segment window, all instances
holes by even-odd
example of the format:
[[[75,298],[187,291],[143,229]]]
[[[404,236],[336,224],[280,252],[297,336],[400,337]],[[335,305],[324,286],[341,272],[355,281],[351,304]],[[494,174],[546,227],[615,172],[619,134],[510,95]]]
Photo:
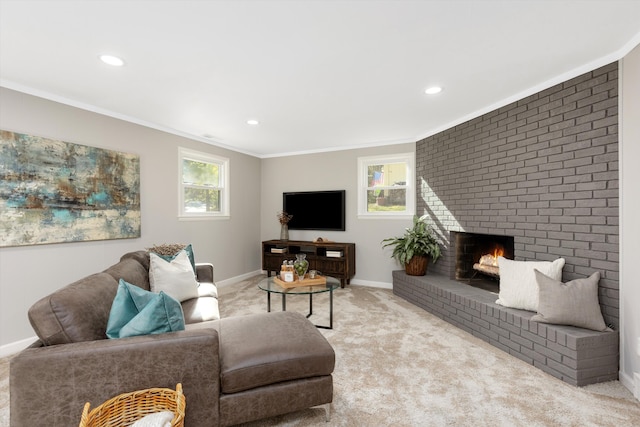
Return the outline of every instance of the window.
[[[372,217],[412,217],[415,213],[415,191],[414,153],[403,153],[401,154],[358,158],[358,216],[363,218]]]
[[[180,178],[179,195],[179,216],[191,218],[205,218],[220,217],[229,218],[229,160],[209,154],[180,148],[179,153],[179,174]]]

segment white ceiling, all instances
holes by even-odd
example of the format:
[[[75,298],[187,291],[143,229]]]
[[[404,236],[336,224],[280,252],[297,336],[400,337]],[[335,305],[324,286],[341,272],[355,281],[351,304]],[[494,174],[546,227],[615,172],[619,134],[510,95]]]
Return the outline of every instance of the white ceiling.
[[[640,1],[595,0],[539,1],[510,0],[426,1],[292,1],[152,1],[140,0],[116,1],[58,1],[0,0],[0,85],[261,157],[334,150],[416,141],[512,101],[621,58],[640,42]],[[102,52],[121,56],[127,63],[121,68],[108,67],[97,59]],[[423,89],[435,84],[445,88],[439,95],[426,96]],[[260,120],[258,127],[245,124],[248,118]]]

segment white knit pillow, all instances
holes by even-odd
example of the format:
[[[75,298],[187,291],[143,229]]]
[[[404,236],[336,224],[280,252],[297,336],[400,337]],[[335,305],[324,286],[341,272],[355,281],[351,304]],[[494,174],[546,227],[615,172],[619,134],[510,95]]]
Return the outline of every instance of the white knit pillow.
[[[496,303],[506,307],[521,309],[532,311],[537,311],[539,298],[539,290],[534,270],[537,270],[551,278],[560,281],[562,280],[562,272],[565,262],[565,258],[559,258],[552,262],[524,261],[516,261],[507,259],[503,257],[499,257],[498,262],[500,277],[500,284],[499,297]]]
[[[182,250],[170,263],[154,253],[150,253],[150,265],[149,276],[151,291],[156,293],[162,291],[180,302],[193,298],[198,297],[198,284],[186,251]]]

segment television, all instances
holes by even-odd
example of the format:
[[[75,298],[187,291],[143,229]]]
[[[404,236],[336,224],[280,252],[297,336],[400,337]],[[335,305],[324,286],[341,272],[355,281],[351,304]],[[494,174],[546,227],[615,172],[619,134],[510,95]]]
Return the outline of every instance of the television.
[[[283,192],[283,211],[293,216],[288,225],[289,230],[313,230],[336,231],[345,231],[345,190],[326,191]]]

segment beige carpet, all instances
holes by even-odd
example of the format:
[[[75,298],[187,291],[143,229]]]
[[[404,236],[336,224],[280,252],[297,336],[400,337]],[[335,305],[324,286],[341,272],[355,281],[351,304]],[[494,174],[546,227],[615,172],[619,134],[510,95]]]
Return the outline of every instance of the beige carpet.
[[[324,410],[315,408],[249,424],[245,426],[546,426],[640,426],[640,403],[617,381],[580,388],[568,385],[504,353],[393,295],[391,291],[353,286],[335,291],[334,330],[321,330],[337,351],[331,422],[325,423]],[[257,278],[220,289],[220,306],[223,317],[266,311],[266,295],[256,287]],[[8,425],[7,361],[0,359],[0,426]],[[314,296],[314,323],[328,324],[328,296]],[[286,309],[306,313],[309,299],[303,296],[289,296]],[[280,310],[280,297],[272,299],[272,308]]]

